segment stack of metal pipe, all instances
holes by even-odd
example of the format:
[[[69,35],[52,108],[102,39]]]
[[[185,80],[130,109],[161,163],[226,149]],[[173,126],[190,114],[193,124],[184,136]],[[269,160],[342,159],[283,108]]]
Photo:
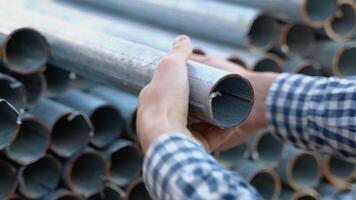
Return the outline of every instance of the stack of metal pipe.
[[[174,38],[181,33],[191,36],[195,53],[221,57],[249,70],[298,73],[314,76],[331,76],[344,77],[356,75],[356,48],[355,33],[356,27],[355,0],[207,0],[185,1],[167,0],[137,0],[133,2],[122,0],[62,0],[19,0],[10,2],[3,0],[0,4],[0,84],[0,199],[93,199],[150,199],[141,177],[142,154],[137,143],[135,121],[138,93],[151,79],[155,66],[169,49]],[[274,138],[268,130],[261,130],[247,142],[228,150],[213,153],[221,165],[244,177],[267,199],[317,199],[349,194],[356,177],[355,164],[335,157],[299,150]],[[253,89],[244,77],[189,60],[188,66],[191,94],[189,115],[222,128],[237,126],[247,117],[253,105]]]

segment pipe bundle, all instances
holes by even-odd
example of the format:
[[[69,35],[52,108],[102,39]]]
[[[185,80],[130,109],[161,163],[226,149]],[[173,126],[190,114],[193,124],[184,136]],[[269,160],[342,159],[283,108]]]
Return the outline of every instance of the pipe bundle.
[[[150,199],[141,177],[142,154],[137,143],[135,122],[138,92],[150,81],[156,65],[170,48],[173,40],[179,33],[191,36],[194,52],[201,54],[220,56],[249,70],[297,73],[313,76],[331,76],[344,77],[356,75],[355,0],[205,0],[187,1],[165,0],[138,0],[134,3],[124,0],[43,1],[35,0],[20,0],[15,2],[0,2],[0,20],[0,35],[0,199],[41,199],[48,200],[71,199],[109,200],[114,199]],[[317,199],[347,194],[356,175],[355,164],[335,157],[299,150],[278,140],[267,130],[261,130],[246,143],[225,151],[213,152],[222,166],[239,174],[249,182],[267,199]],[[191,95],[189,115],[219,127],[226,128],[238,125],[246,119],[253,105],[253,89],[244,77],[188,60],[188,69]]]

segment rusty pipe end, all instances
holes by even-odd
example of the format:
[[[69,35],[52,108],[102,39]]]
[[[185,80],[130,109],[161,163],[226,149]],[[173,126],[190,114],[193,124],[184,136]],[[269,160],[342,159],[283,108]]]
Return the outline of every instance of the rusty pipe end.
[[[19,130],[20,125],[19,118],[19,114],[13,106],[6,101],[2,99],[0,99],[0,132],[1,136],[0,141],[0,150],[1,150],[9,146],[15,138]]]
[[[303,3],[301,13],[303,19],[306,24],[314,28],[318,28],[322,27],[325,22],[333,15],[337,7],[336,2],[336,0],[304,0]]]
[[[277,24],[275,20],[273,18],[266,15],[262,14],[255,19],[252,25],[248,34],[248,42],[251,47],[258,50],[266,51],[272,48],[276,41],[275,40],[276,36],[278,32],[277,27],[278,29]]]
[[[353,163],[330,155],[326,155],[323,160],[323,164],[322,167],[325,178],[331,183],[338,186],[344,186],[348,184],[354,177],[356,172],[356,165]]]
[[[342,77],[352,76],[356,75],[356,69],[354,64],[354,60],[356,56],[356,43],[350,43],[352,44],[347,44],[344,46],[338,49],[333,59],[333,67],[332,69],[335,76]]]
[[[267,169],[265,169],[257,172],[252,176],[251,176],[249,181],[252,186],[254,186],[264,199],[276,199],[279,197],[281,190],[281,180],[277,173],[275,171]]]

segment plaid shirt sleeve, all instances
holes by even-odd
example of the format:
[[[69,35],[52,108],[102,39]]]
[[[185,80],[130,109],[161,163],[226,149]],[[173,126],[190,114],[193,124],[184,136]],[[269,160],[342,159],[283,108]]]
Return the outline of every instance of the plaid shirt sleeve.
[[[150,146],[145,158],[143,168],[143,176],[146,187],[153,198],[159,200],[182,199],[191,199],[195,200],[206,199],[212,199],[231,200],[240,199],[253,200],[262,199],[253,188],[240,177],[229,171],[223,169],[209,153],[205,151],[204,147],[193,139],[187,136],[175,133],[162,136]]]
[[[356,77],[352,77],[344,79],[330,78],[318,78],[299,75],[293,75],[285,73],[280,75],[272,85],[270,89],[266,104],[266,111],[269,127],[276,136],[284,141],[292,144],[297,147],[324,153],[330,153],[352,160],[356,160]]]

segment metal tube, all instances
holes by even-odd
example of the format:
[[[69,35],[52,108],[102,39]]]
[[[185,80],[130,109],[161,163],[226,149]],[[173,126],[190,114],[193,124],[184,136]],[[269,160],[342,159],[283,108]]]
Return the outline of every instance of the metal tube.
[[[288,24],[284,25],[281,31],[279,43],[281,50],[286,54],[291,57],[304,57],[311,54],[315,46],[314,30],[307,26],[299,24],[293,23],[286,23]]]
[[[289,186],[295,190],[305,189],[316,186],[319,183],[321,174],[319,170],[320,168],[320,159],[318,154],[314,154],[310,152],[299,150],[291,146],[287,146],[285,150],[282,155],[279,166],[277,170],[281,178],[284,183],[288,183]]]
[[[118,13],[125,14],[169,28],[201,36],[206,38],[223,42],[229,44],[252,47],[261,50],[266,50],[272,47],[274,43],[275,25],[275,20],[268,16],[258,10],[252,8],[239,6],[232,6],[223,2],[205,1],[196,1],[152,0],[143,0],[137,1],[133,4],[124,0],[116,1],[111,0],[105,2],[94,0],[88,0],[86,1],[77,1],[82,5],[93,6],[97,9],[99,7]]]
[[[46,92],[47,96],[54,97],[62,93],[68,88],[69,88],[71,81],[70,76],[70,72],[66,70],[64,70],[60,68],[49,64],[46,69],[44,73],[45,78],[47,83],[47,90]]]
[[[84,200],[81,197],[71,192],[66,190],[67,189],[59,189],[51,193],[44,198],[44,200]]]
[[[27,98],[25,88],[23,84],[11,76],[0,73],[0,99],[4,99],[17,109],[22,111],[25,109],[26,105],[26,100]]]
[[[292,59],[290,60],[286,60],[285,63],[284,68],[284,72],[294,73],[298,74],[302,74],[310,76],[325,76],[329,75],[324,72],[325,70],[317,63],[311,60],[297,59]]]
[[[293,197],[294,191],[294,190],[287,185],[286,184],[282,184],[282,187],[281,192],[279,198],[279,199],[284,200],[291,200],[292,195]]]
[[[75,89],[69,89],[62,94],[56,97],[56,100],[61,103],[82,112],[86,113],[89,117],[93,125],[94,131],[94,135],[91,139],[91,143],[98,148],[103,148],[109,145],[118,138],[120,137],[123,131],[123,122],[120,111],[112,105],[101,99],[91,95]]]
[[[136,138],[136,118],[137,100],[137,96],[134,95],[129,93],[122,90],[112,88],[103,86],[97,86],[90,89],[89,93],[100,98],[101,98],[115,106],[118,110],[119,109],[122,115],[124,121],[125,127],[125,132],[127,132],[131,137],[132,138]]]
[[[297,191],[292,197],[292,200],[306,200],[304,199],[311,200],[320,200],[321,198],[319,194],[313,189],[309,188],[310,189],[301,190]]]
[[[20,28],[14,30],[0,31],[0,59],[3,63],[7,70],[21,74],[30,74],[36,72],[45,70],[45,63],[47,62],[49,54],[49,48],[48,44],[46,40],[40,33],[33,29],[29,28]]]
[[[43,120],[48,126],[51,130],[51,134],[52,142],[50,148],[53,152],[59,156],[67,158],[72,156],[85,148],[89,142],[93,134],[92,129],[92,124],[86,116],[66,106],[52,100],[42,98],[39,103],[31,112],[33,115],[37,116]]]
[[[323,163],[322,167],[323,173],[326,179],[331,183],[338,186],[344,186],[353,180],[356,174],[356,166],[354,163],[346,161],[330,155],[325,155],[323,158]]]
[[[243,177],[253,186],[254,186],[261,196],[265,199],[277,199],[280,194],[281,188],[281,182],[280,178],[276,172],[272,169],[268,168],[264,168],[251,161],[246,161],[238,165],[236,170],[238,174],[239,174]]]
[[[328,180],[323,179],[317,187],[315,188],[318,193],[323,197],[328,196],[332,196],[336,195],[338,191],[340,188],[336,187],[338,186],[333,185],[328,182],[326,181]]]
[[[111,183],[106,183],[104,189],[96,194],[88,198],[90,200],[116,200],[123,199],[123,198],[125,195],[124,191],[115,185]]]
[[[224,151],[217,152],[216,151],[215,156],[220,164],[227,169],[231,169],[229,170],[236,168],[236,166],[246,158],[247,152],[247,144],[245,143],[243,143],[232,148]]]
[[[17,135],[11,145],[5,149],[5,155],[11,160],[15,162],[20,165],[27,165],[31,163],[35,162],[39,159],[44,156],[50,144],[50,133],[49,129],[41,120],[36,117],[30,116],[24,116],[21,120],[20,128]]]
[[[66,184],[69,189],[75,193],[83,196],[86,198],[98,192],[103,190],[104,186],[104,181],[106,180],[109,173],[109,165],[104,155],[96,151],[88,149],[71,158],[67,163],[65,167],[64,174],[64,179]]]
[[[279,140],[274,137],[267,129],[263,129],[263,130],[258,131],[255,136],[255,137],[250,140],[249,145],[251,157],[254,161],[255,164],[258,165],[266,167],[270,167],[272,168],[277,166],[281,157],[284,148],[284,144]]]
[[[258,8],[266,12],[270,15],[284,21],[294,21],[307,24],[308,26],[315,27],[321,27],[332,15],[336,9],[336,0],[262,0],[224,0],[226,1],[235,2],[244,5]]]
[[[126,199],[129,200],[152,200],[149,193],[146,188],[144,183],[143,182],[142,178],[140,178],[133,181],[132,181],[127,190],[127,194]]]
[[[19,183],[19,190],[21,194],[27,198],[32,199],[39,199],[43,197],[56,189],[60,181],[62,167],[60,163],[57,159],[50,155],[47,155],[42,158],[34,163],[20,168],[18,177]]]
[[[350,0],[338,0],[337,3],[338,8],[337,9],[336,13],[332,16],[332,18],[327,21],[324,26],[324,29],[327,36],[336,41],[345,40],[351,39],[355,34],[356,30],[356,4]]]
[[[344,43],[338,42],[324,41],[326,42],[321,42],[317,43],[316,47],[310,57],[312,59],[316,60],[324,66],[330,68],[335,76],[341,77],[352,76],[356,75],[356,69],[354,66],[354,59],[356,56],[356,42],[348,42]]]
[[[15,191],[17,185],[16,174],[17,173],[15,168],[9,163],[1,159],[0,160],[0,199],[8,199]]]
[[[25,88],[27,97],[27,107],[31,107],[35,106],[35,105],[44,94],[47,89],[47,85],[46,80],[42,72],[37,72],[39,73],[34,73],[25,75],[13,73],[11,75],[23,84]]]
[[[44,32],[48,39],[52,49],[50,62],[84,76],[94,79],[104,81],[111,84],[123,86],[137,92],[141,90],[151,79],[155,68],[164,55],[164,52],[152,49],[117,38],[112,37],[102,34],[85,31],[76,28],[49,17],[44,17],[38,14],[20,10],[16,10],[19,15],[13,16],[14,21],[7,26],[15,26],[16,19],[19,24],[24,24],[35,27]],[[223,128],[237,125],[243,122],[250,112],[253,104],[253,91],[249,82],[239,75],[233,74],[195,62],[189,60],[188,65],[188,70],[191,94],[190,99],[190,114],[202,120]],[[6,10],[9,6],[1,13],[6,14]],[[15,16],[23,16],[20,18]],[[60,25],[61,29],[57,29]]]
[[[19,130],[20,125],[20,121],[18,112],[6,101],[2,99],[0,99],[0,146],[0,150],[2,150],[7,147],[12,143],[16,136]]]
[[[105,153],[110,161],[110,169],[109,180],[115,184],[119,186],[127,186],[139,173],[141,169],[142,158],[137,146],[133,143],[127,140],[121,139],[117,141],[106,150]]]

